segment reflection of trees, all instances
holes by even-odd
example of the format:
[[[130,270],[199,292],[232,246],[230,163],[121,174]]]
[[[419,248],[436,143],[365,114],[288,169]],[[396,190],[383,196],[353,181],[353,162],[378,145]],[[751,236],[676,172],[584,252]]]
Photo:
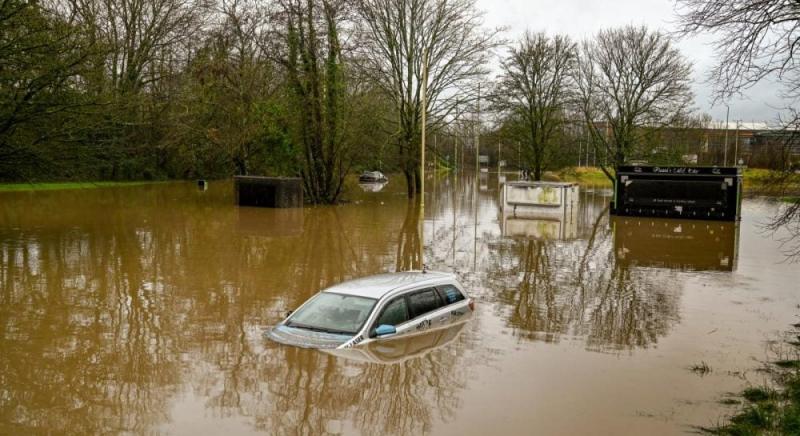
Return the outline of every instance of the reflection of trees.
[[[26,433],[41,430],[85,434],[147,430],[149,423],[164,419],[166,401],[178,376],[177,359],[180,336],[175,324],[175,305],[151,281],[154,274],[143,269],[142,259],[151,257],[152,240],[134,228],[123,225],[119,216],[105,216],[105,232],[90,234],[76,230],[61,233],[35,229],[12,235],[5,232],[0,239],[15,242],[0,246],[2,261],[0,276],[0,384],[4,393],[0,397],[0,433]],[[14,426],[3,431],[3,424]]]
[[[253,347],[248,336],[247,327],[265,322],[253,315],[253,304],[259,300],[264,288],[279,290],[269,295],[275,299],[280,299],[279,308],[294,308],[320,289],[358,275],[357,268],[382,263],[382,258],[371,256],[363,260],[359,257],[367,254],[358,252],[358,241],[351,240],[357,235],[349,234],[335,207],[312,208],[305,216],[303,224],[303,237],[274,240],[250,237],[242,239],[237,249],[239,254],[236,269],[256,272],[240,277],[238,284],[229,288],[230,297],[219,301],[198,301],[195,331],[212,328],[221,333],[216,337],[197,337],[203,347],[199,358],[215,363],[210,367],[203,368],[196,378],[202,395],[209,398],[207,404],[224,415],[250,413],[256,398],[264,383],[291,383],[295,378],[289,374],[278,375],[282,361],[275,361],[275,367],[264,375],[262,358]],[[278,309],[266,315],[270,323],[278,322],[284,311]],[[261,301],[262,305],[274,306],[274,301]],[[325,410],[326,406],[314,402],[315,407]],[[325,363],[315,360],[307,363],[313,365]],[[295,357],[290,353],[283,357],[290,360]],[[292,350],[303,354],[304,350]]]
[[[217,362],[219,366],[204,369],[199,377],[202,395],[210,398],[208,404],[225,415],[238,414],[253,416],[257,427],[278,434],[323,434],[328,432],[332,423],[354,419],[354,424],[366,434],[385,432],[396,434],[416,434],[431,426],[435,416],[448,416],[456,405],[456,393],[464,384],[461,373],[452,371],[465,345],[459,341],[449,346],[447,352],[433,352],[397,365],[357,364],[314,351],[269,344],[266,351],[260,353],[247,346],[243,331],[236,331],[249,323],[237,314],[247,310],[243,307],[233,313],[214,314],[213,319],[230,320],[231,326],[213,347],[204,349],[204,359]],[[339,281],[385,269],[384,258],[369,255],[359,248],[362,244],[351,231],[362,226],[354,223],[352,217],[343,217],[336,208],[320,208],[305,216],[304,237],[279,248],[273,256],[266,255],[258,248],[264,243],[254,239],[243,242],[242,250],[249,253],[245,265],[252,269],[274,268],[275,264],[294,267],[292,274],[275,274],[285,277],[272,285],[284,291],[284,295],[297,296],[287,307],[299,304],[318,289]],[[400,234],[397,264],[413,266],[419,254],[418,206],[409,202]],[[392,226],[375,224],[375,215],[364,215],[363,228],[376,233],[368,235],[368,239],[385,240],[385,229]],[[404,202],[386,212],[388,216],[400,216],[395,212]],[[247,299],[240,299],[246,307]]]
[[[271,210],[257,211],[243,233],[225,186],[215,185],[201,197],[192,185],[17,196],[4,204],[0,216],[0,410],[0,433],[17,433],[32,429],[87,434],[124,431],[145,432],[168,417],[170,399],[180,385],[189,383],[215,413],[227,415],[265,406],[258,396],[265,383],[286,382],[262,371],[259,331],[324,286],[346,279],[389,269],[393,259],[393,241],[385,239],[386,228],[396,228],[405,201],[389,204],[375,213],[375,207],[308,208],[300,215],[302,232],[275,232],[267,225],[260,225],[260,216],[269,217]],[[275,365],[286,364],[276,355]],[[343,412],[334,406],[328,414]],[[332,359],[337,372],[344,370]],[[303,373],[314,374],[312,366]]]
[[[407,203],[405,218],[401,229],[397,246],[396,271],[405,271],[415,269],[422,269],[420,230],[420,202],[411,200]]]
[[[558,294],[558,289],[554,280],[552,267],[549,262],[552,255],[552,245],[545,241],[532,240],[523,242],[524,246],[522,250],[522,277],[518,291],[508,296],[509,301],[513,301],[513,310],[510,321],[514,325],[524,326],[524,330],[532,332],[561,332],[563,325],[565,308],[557,304],[555,300]]]
[[[276,222],[270,210],[248,212],[245,223],[232,205],[227,186],[214,185],[201,195],[191,184],[16,197],[0,204],[0,434],[40,432],[91,434],[124,432],[147,433],[168,420],[177,392],[201,398],[213,416],[250,416],[256,427],[276,433],[319,434],[337,429],[336,421],[349,421],[365,433],[422,433],[453,411],[466,378],[458,368],[469,343],[460,337],[447,347],[392,366],[355,363],[313,351],[267,345],[260,337],[262,330],[323,287],[350,278],[390,270],[397,266],[419,267],[419,210],[402,198],[390,198],[380,207],[374,204],[305,208],[291,232],[260,224]],[[385,232],[400,228],[399,241]]]
[[[679,285],[671,280],[664,280],[655,276],[650,271],[616,266],[600,281],[606,285],[600,288],[595,298],[595,305],[590,316],[590,322],[588,342],[589,346],[595,348],[604,348],[608,347],[621,348],[646,347],[668,333],[669,329],[678,319]]]
[[[410,360],[397,365],[371,365],[364,367],[362,375],[368,382],[364,387],[363,403],[358,406],[362,412],[356,415],[356,422],[364,434],[421,434],[430,432],[434,419],[446,419],[454,413],[458,406],[458,392],[465,387],[464,371],[459,371],[459,356],[463,351],[463,346],[453,345],[458,351],[454,354],[452,350],[432,352],[420,358]]]
[[[458,405],[457,393],[465,386],[464,371],[454,371],[467,343],[458,338],[443,350],[435,350],[420,357],[391,365],[352,362],[314,351],[276,345],[262,355],[258,371],[267,394],[261,401],[255,401],[247,413],[254,415],[258,427],[282,434],[326,434],[331,423],[350,418],[363,434],[419,434],[430,431],[434,420],[450,416]]]
[[[602,212],[594,222],[587,239],[574,241],[514,240],[499,244],[493,255],[494,263],[489,279],[505,288],[498,297],[508,323],[520,337],[549,341],[558,341],[562,335],[576,335],[586,337],[588,347],[599,350],[647,347],[666,334],[678,317],[679,286],[669,274],[646,269],[630,268],[616,262],[613,253],[611,233]]]

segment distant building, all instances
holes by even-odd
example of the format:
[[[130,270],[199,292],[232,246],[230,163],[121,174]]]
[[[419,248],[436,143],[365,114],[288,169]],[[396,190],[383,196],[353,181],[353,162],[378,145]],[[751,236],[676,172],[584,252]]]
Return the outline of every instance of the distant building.
[[[701,164],[710,165],[723,165],[725,158],[725,137],[727,131],[727,165],[733,165],[740,161],[746,166],[780,169],[787,163],[800,163],[800,132],[775,128],[765,123],[735,123],[729,123],[726,128],[725,123],[714,123],[705,129],[703,146],[699,151],[699,160]]]
[[[775,169],[800,168],[800,130],[787,130],[762,122],[731,122],[726,126],[724,122],[710,122],[697,118],[690,118],[670,127],[644,126],[640,128],[641,141],[625,155],[627,165],[636,165],[736,166],[740,161],[743,166]],[[563,141],[554,155],[562,160],[557,164],[585,166],[609,165],[613,160],[605,148],[591,146],[594,141],[581,118],[574,118],[564,126]],[[596,132],[608,142],[613,142],[613,128],[606,121],[595,121]]]

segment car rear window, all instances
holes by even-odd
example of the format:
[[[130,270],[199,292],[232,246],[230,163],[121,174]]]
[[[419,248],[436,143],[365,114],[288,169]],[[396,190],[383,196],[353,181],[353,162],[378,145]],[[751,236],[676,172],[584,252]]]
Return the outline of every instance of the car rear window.
[[[445,285],[438,288],[442,295],[445,301],[445,304],[451,304],[460,301],[464,300],[464,296],[455,286],[451,285]]]
[[[416,317],[437,309],[441,306],[441,301],[437,293],[434,289],[428,289],[408,296],[412,317]]]

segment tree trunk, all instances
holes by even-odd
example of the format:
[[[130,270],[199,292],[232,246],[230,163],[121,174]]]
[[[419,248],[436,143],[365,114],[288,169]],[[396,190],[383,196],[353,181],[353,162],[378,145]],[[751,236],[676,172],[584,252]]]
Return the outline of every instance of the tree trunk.
[[[403,172],[405,176],[406,180],[407,190],[407,195],[409,199],[414,198],[416,191],[416,186],[414,180],[413,173],[406,168]]]
[[[534,166],[534,173],[533,178],[534,176],[534,181],[541,181],[542,173],[541,165],[537,162]]]

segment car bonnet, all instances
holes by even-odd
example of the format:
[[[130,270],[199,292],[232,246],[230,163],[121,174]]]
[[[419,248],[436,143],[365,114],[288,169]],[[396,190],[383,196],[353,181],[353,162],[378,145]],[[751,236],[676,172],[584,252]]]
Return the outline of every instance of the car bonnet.
[[[266,334],[267,338],[279,343],[289,345],[305,348],[313,348],[326,349],[337,348],[352,339],[354,335],[350,334],[337,334],[321,332],[293,327],[289,327],[283,324],[279,324],[271,329]]]

